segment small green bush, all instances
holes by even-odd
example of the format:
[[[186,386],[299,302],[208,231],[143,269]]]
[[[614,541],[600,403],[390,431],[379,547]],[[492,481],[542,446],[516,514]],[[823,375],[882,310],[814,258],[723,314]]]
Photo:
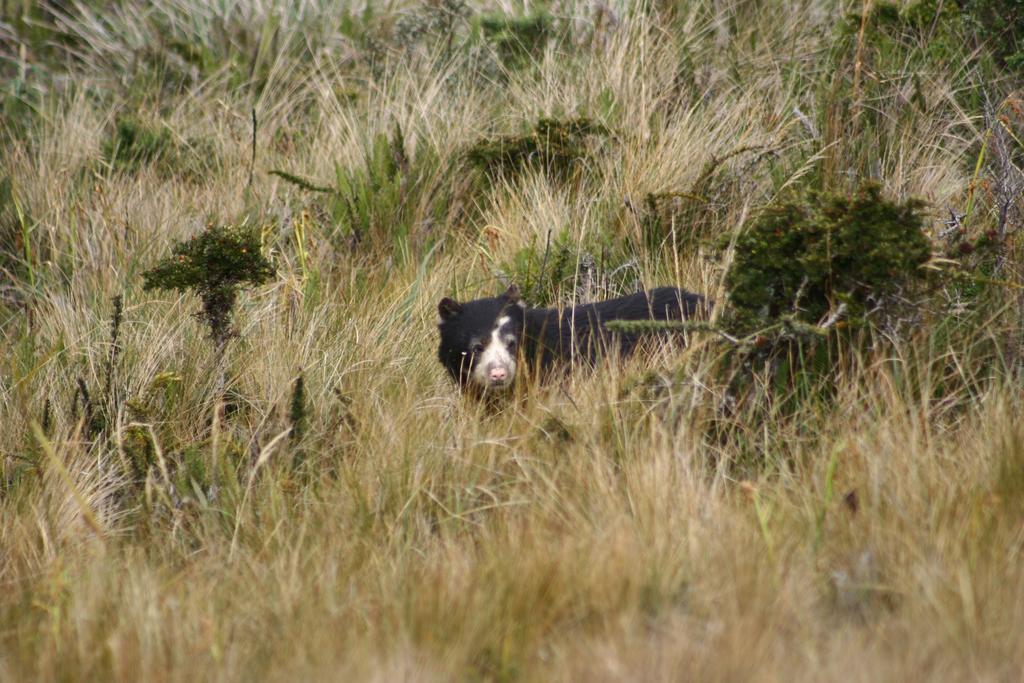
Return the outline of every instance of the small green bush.
[[[144,289],[191,290],[201,298],[203,305],[201,316],[210,328],[210,335],[220,350],[235,333],[231,322],[238,291],[244,284],[257,285],[265,283],[275,275],[274,267],[262,253],[259,231],[253,227],[235,226],[210,226],[201,233],[175,245],[171,256],[166,258],[144,274]]]
[[[336,190],[330,205],[331,214],[341,227],[345,235],[355,243],[359,243],[372,236],[405,237],[407,224],[399,218],[407,197],[408,184],[406,177],[409,171],[410,161],[406,153],[404,137],[397,126],[394,135],[378,134],[365,154],[363,166],[352,169],[338,167],[336,175]]]
[[[591,154],[590,143],[592,139],[607,135],[607,128],[585,117],[566,120],[540,118],[528,133],[480,140],[471,147],[465,155],[469,163],[490,176],[517,175],[529,169],[541,169],[558,178],[568,178]]]
[[[525,67],[538,59],[552,36],[554,23],[552,16],[544,11],[522,16],[512,16],[500,13],[483,15],[478,18],[480,28],[484,38],[494,49],[502,64],[508,69],[517,69]]]
[[[923,279],[921,267],[930,257],[930,244],[923,232],[922,203],[916,200],[897,203],[884,199],[877,184],[867,184],[853,197],[812,192],[802,199],[785,202],[764,212],[736,242],[735,257],[725,282],[733,312],[733,323],[740,332],[750,332],[770,326],[783,316],[813,326],[840,304],[846,304],[848,316],[855,321],[866,315],[871,305],[879,306],[884,297]]]
[[[978,35],[985,40],[996,59],[1010,70],[1019,73],[1024,64],[1024,0],[967,0],[957,4],[962,5],[965,13],[974,24]]]
[[[104,159],[117,168],[125,170],[134,170],[146,164],[177,155],[177,150],[169,129],[147,125],[134,118],[118,118],[112,135],[103,143],[102,150]]]
[[[213,153],[208,143],[200,140],[193,140],[186,144],[177,141],[166,126],[154,125],[133,117],[117,118],[112,134],[103,142],[101,150],[104,162],[116,171],[128,173],[135,173],[148,166],[154,167],[161,175],[168,176],[197,177],[201,173],[202,164],[207,163]]]
[[[542,244],[535,242],[517,251],[513,257],[499,267],[499,272],[510,282],[519,286],[525,298],[531,305],[544,306],[560,302],[567,303],[578,299],[589,300],[635,291],[639,288],[638,271],[633,262],[605,246],[593,245],[598,248],[585,247],[575,244],[567,231],[562,231],[552,240],[548,239]],[[594,252],[600,253],[599,257],[594,257]]]
[[[378,133],[366,149],[361,162],[350,166],[337,166],[334,186],[310,180],[282,170],[273,170],[269,172],[306,191],[326,194],[325,207],[335,226],[332,236],[350,249],[391,247],[396,255],[406,254],[409,247],[424,248],[429,243],[431,225],[439,223],[453,224],[453,192],[450,171],[453,167],[444,163],[435,149],[422,141],[413,154],[408,153],[402,129],[396,125],[392,134]]]

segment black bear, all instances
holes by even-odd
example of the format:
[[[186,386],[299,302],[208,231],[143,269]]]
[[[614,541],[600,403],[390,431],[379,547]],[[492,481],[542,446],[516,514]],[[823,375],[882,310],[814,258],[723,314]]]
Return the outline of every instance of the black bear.
[[[513,383],[522,362],[546,372],[558,363],[577,359],[593,362],[599,353],[611,351],[624,355],[631,353],[643,338],[658,335],[651,332],[611,332],[604,327],[605,322],[623,320],[684,320],[707,313],[708,305],[703,296],[672,287],[662,287],[614,299],[559,310],[555,308],[534,309],[528,308],[514,284],[501,296],[460,303],[450,298],[443,298],[438,304],[440,341],[438,357],[451,376],[465,391],[492,392],[507,390]]]

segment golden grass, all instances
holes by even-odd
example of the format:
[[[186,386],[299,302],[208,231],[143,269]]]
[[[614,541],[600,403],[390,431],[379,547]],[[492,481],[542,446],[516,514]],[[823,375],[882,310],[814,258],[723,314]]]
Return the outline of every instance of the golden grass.
[[[786,184],[797,183],[828,150],[876,143],[813,137],[793,114],[794,106],[821,123],[828,115],[800,82],[814,80],[830,36],[832,3],[785,2],[751,9],[695,3],[672,24],[617,9],[622,24],[570,59],[553,45],[534,70],[480,83],[429,53],[414,53],[379,77],[346,72],[358,47],[343,40],[334,53],[273,62],[259,98],[260,138],[254,185],[247,188],[251,98],[215,75],[185,95],[154,95],[150,113],[183,140],[206,138],[216,157],[199,180],[104,170],[99,152],[114,115],[85,94],[54,97],[29,141],[12,141],[0,153],[33,231],[35,289],[20,283],[0,329],[0,454],[6,482],[0,498],[0,680],[230,680],[1015,680],[1024,674],[1024,454],[1020,386],[1009,377],[979,378],[970,367],[971,346],[1020,323],[1010,307],[965,340],[926,350],[919,338],[874,355],[862,353],[837,377],[836,400],[737,420],[729,439],[709,436],[727,396],[711,371],[718,347],[708,338],[535,388],[497,413],[460,397],[435,360],[435,305],[443,295],[486,296],[501,288],[493,271],[519,249],[563,228],[579,243],[613,228],[620,243],[639,234],[621,199],[689,188],[710,161],[749,144],[775,150],[775,161],[748,167],[736,156],[743,191],[728,195],[716,231],[728,235]],[[280,167],[331,184],[337,167],[357,168],[375,135],[403,129],[409,154],[432,149],[444,167],[480,136],[513,130],[555,110],[593,112],[606,97],[616,104],[609,123],[620,134],[578,184],[557,185],[534,173],[478,195],[466,226],[430,226],[437,247],[399,254],[378,245],[350,251],[312,197],[265,172]],[[220,411],[215,357],[191,297],[141,291],[141,272],[207,221],[263,223],[280,272],[274,283],[241,296],[238,337],[227,349],[231,410]],[[935,106],[885,133],[878,170],[889,193],[922,195],[940,210],[963,200],[971,176],[964,156],[979,134],[976,113],[960,112],[940,73],[927,80]],[[125,294],[113,415],[95,442],[70,408],[79,377],[99,395],[109,351],[110,297]],[[722,269],[700,254],[637,254],[644,282],[716,293]],[[305,376],[310,426],[301,446],[285,437],[293,379]],[[106,86],[116,40],[83,62],[81,81]],[[682,51],[689,53],[703,90],[672,90]],[[205,466],[207,489],[195,490],[181,474],[196,459]],[[133,479],[130,458],[147,441],[151,462],[144,475]],[[411,225],[430,223],[429,201],[419,196]],[[660,394],[635,387],[653,369],[662,379]],[[302,258],[293,222],[307,210]],[[45,400],[52,402],[48,436],[40,431]],[[300,450],[309,468],[291,467]]]

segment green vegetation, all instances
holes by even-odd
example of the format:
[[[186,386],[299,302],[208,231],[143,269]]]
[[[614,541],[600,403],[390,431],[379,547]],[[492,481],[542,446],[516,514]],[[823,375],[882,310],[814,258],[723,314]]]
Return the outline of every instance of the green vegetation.
[[[167,127],[162,125],[150,125],[132,117],[124,117],[116,119],[112,135],[102,143],[102,156],[105,164],[120,172],[134,173],[147,166],[153,166],[162,176],[171,177],[177,175],[185,179],[198,179],[205,164],[210,165],[212,153],[209,145],[201,141],[179,142]]]
[[[607,135],[606,128],[586,118],[578,118],[564,121],[545,118],[540,118],[528,133],[480,140],[467,151],[467,160],[475,167],[493,176],[505,174],[514,175],[533,169],[543,170],[558,178],[566,178],[585,163],[590,155],[589,142],[593,137]]]
[[[165,128],[151,128],[133,119],[117,119],[114,134],[103,144],[103,156],[112,166],[129,170],[133,170],[144,164],[172,158],[178,155],[169,130]]]
[[[519,286],[525,298],[535,306],[565,305],[622,295],[636,291],[640,284],[638,277],[639,269],[634,260],[623,257],[619,251],[610,250],[608,245],[595,245],[591,248],[584,248],[574,243],[569,231],[562,231],[554,237],[549,233],[542,243],[539,239],[515,252],[509,260],[498,268],[504,279]]]
[[[1024,669],[1024,566],[1019,557],[1024,490],[1021,414],[1024,409],[1024,109],[1018,0],[866,2],[767,0],[499,4],[474,0],[384,3],[0,1],[0,680],[802,680],[1011,679]],[[679,285],[715,300],[711,318],[683,324],[685,338],[530,387],[510,401],[484,405],[462,398],[436,360],[436,302],[495,294],[513,282],[535,306],[591,301],[657,285]]]
[[[174,246],[172,254],[144,274],[145,289],[165,289],[183,292],[191,290],[201,299],[203,305],[201,316],[209,328],[211,338],[220,349],[236,333],[232,325],[232,318],[239,288],[245,284],[258,285],[265,283],[274,275],[274,266],[262,255],[259,231],[253,227],[239,226],[216,226],[210,225],[203,232]]]
[[[553,17],[549,14],[543,11],[523,16],[512,16],[501,14],[484,14],[479,19],[480,28],[485,38],[494,48],[502,64],[509,68],[521,68],[537,61],[553,34]]]
[[[867,185],[854,197],[810,193],[806,199],[786,202],[767,208],[735,242],[735,258],[724,281],[737,331],[747,333],[772,326],[785,316],[812,326],[842,306],[847,320],[858,322],[870,313],[880,313],[888,297],[897,292],[910,296],[912,286],[924,278],[922,267],[930,258],[930,244],[924,233],[923,203],[913,200],[900,205],[883,199],[878,185]]]

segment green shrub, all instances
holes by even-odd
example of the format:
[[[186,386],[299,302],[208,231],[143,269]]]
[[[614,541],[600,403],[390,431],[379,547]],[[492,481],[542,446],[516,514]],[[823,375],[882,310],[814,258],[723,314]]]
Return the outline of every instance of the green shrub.
[[[856,321],[864,317],[872,306],[881,306],[886,296],[923,280],[922,266],[930,257],[930,242],[923,233],[922,203],[913,199],[899,204],[884,198],[877,184],[867,184],[853,197],[812,192],[802,199],[788,201],[766,210],[736,241],[735,257],[725,281],[733,314],[733,323],[740,332],[750,332],[770,326],[783,317],[812,326],[843,303],[849,317]]]
[[[1019,74],[1024,64],[1024,0],[968,0],[960,3],[963,7],[963,11],[974,25],[978,34],[987,44],[998,62]]]
[[[492,177],[503,175],[516,175],[530,169],[541,169],[558,178],[567,178],[591,156],[590,144],[593,139],[607,135],[607,128],[585,117],[565,120],[540,118],[528,133],[480,140],[467,151],[466,158],[470,164]]]
[[[531,305],[544,306],[560,302],[585,301],[635,291],[639,288],[638,271],[633,261],[610,249],[605,245],[590,245],[598,248],[591,248],[577,245],[566,231],[562,231],[552,241],[549,237],[544,244],[533,243],[517,251],[513,257],[499,267],[499,271],[506,280],[519,286],[525,298]],[[595,258],[594,252],[601,255]]]
[[[261,242],[258,230],[252,227],[234,226],[209,226],[202,233],[175,245],[171,256],[166,258],[144,274],[144,289],[171,289],[184,292],[191,290],[202,300],[203,308],[201,317],[208,325],[211,337],[220,350],[235,333],[231,323],[238,291],[244,284],[257,285],[263,284],[274,276],[276,270],[261,252]]]
[[[177,155],[176,147],[168,128],[149,126],[134,118],[120,118],[116,121],[113,133],[102,145],[103,158],[114,167],[125,170],[135,170],[140,166]]]
[[[135,173],[147,166],[152,166],[161,174],[168,177],[178,175],[185,177],[195,177],[199,175],[203,164],[213,155],[209,144],[199,140],[191,140],[187,144],[177,141],[166,126],[149,124],[133,117],[123,117],[116,120],[112,133],[102,144],[102,159],[113,169],[120,172]]]
[[[396,126],[393,135],[381,133],[373,138],[360,163],[353,166],[337,166],[335,184],[331,186],[279,170],[269,172],[304,190],[323,193],[327,196],[325,203],[336,227],[333,237],[339,238],[352,248],[363,246],[373,247],[391,246],[397,256],[405,254],[411,237],[428,237],[426,228],[435,223],[451,223],[450,211],[453,205],[453,185],[449,171],[433,149],[421,142],[414,157],[408,153],[401,128]],[[415,232],[414,228],[425,228],[422,232]]]
[[[513,69],[523,68],[540,58],[547,44],[553,35],[553,16],[543,11],[523,16],[512,16],[500,13],[481,15],[478,20],[483,37],[494,49],[500,61],[506,68]]]

